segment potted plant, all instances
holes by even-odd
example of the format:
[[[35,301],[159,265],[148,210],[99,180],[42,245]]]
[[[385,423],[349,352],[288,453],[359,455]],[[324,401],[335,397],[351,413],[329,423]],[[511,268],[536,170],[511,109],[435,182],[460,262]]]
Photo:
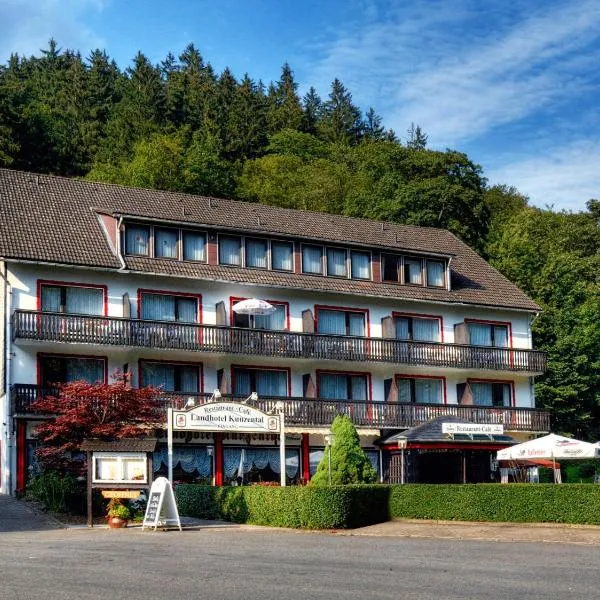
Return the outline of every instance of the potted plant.
[[[114,498],[109,501],[107,512],[107,520],[109,528],[120,528],[127,527],[128,521],[131,517],[131,511],[127,506],[121,503],[119,499]]]

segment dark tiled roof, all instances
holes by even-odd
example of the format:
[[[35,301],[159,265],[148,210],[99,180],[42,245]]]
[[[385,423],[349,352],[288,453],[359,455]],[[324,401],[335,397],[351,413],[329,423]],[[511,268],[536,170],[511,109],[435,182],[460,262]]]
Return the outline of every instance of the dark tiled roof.
[[[115,440],[108,440],[88,439],[83,441],[80,449],[83,451],[108,451],[131,452],[152,452],[156,449],[157,440],[153,438],[137,439],[139,438],[124,438]]]
[[[471,436],[461,435],[448,436],[442,432],[442,425],[445,423],[464,423],[466,420],[450,415],[434,418],[421,425],[387,436],[382,437],[377,443],[382,444],[396,443],[400,437],[408,438],[408,442],[456,442],[461,444],[466,442],[481,443],[515,444],[518,442],[513,438],[506,435],[475,435]]]
[[[417,227],[312,212],[278,208],[251,203],[90,182],[73,179],[0,169],[0,257],[119,269],[120,262],[111,249],[97,218],[97,211],[118,215],[126,215],[259,233],[318,239],[329,242],[442,254],[452,257],[452,291],[328,278],[307,275],[252,271],[234,268],[128,257],[126,266],[131,270],[183,277],[191,277],[343,293],[417,300],[473,304],[538,311],[539,307],[513,284],[497,272],[476,253],[447,230]]]

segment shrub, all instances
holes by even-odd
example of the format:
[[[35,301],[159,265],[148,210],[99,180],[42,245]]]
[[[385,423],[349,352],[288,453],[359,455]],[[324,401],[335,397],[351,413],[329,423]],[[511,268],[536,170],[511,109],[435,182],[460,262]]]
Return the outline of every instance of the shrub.
[[[83,514],[83,507],[85,504],[85,487],[82,483],[77,481],[73,476],[68,474],[64,475],[54,471],[50,471],[41,473],[29,479],[27,487],[27,494],[41,501],[47,509],[56,512],[74,512]]]
[[[331,430],[334,435],[334,440],[330,452],[326,449],[323,457],[318,466],[317,471],[310,481],[311,486],[324,486],[329,484],[329,459],[331,453],[331,485],[338,485],[375,483],[377,479],[377,474],[361,446],[355,426],[347,415],[337,415],[332,424]]]
[[[445,485],[408,484],[403,486],[391,486],[390,503],[390,515],[394,518],[409,518],[472,521],[517,522],[550,522],[592,524],[600,524],[600,486],[581,484],[515,484],[501,485],[495,484]]]
[[[191,517],[212,519],[217,518],[243,523],[296,528],[323,529],[355,527],[388,520],[388,506],[389,486],[337,486],[325,487],[293,486],[281,488],[262,486],[216,488],[189,484],[176,487],[176,495],[180,513]]]

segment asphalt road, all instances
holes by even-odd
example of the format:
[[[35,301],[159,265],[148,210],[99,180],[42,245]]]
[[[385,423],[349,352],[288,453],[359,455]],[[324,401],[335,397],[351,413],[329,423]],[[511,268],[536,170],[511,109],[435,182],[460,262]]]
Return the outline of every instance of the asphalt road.
[[[153,533],[131,528],[126,530],[93,529],[0,532],[0,599],[5,600],[114,600],[192,599],[229,600],[296,600],[352,598],[377,599],[457,599],[596,598],[599,581],[600,547],[571,544],[547,544],[486,542],[356,536],[260,529],[202,529]]]

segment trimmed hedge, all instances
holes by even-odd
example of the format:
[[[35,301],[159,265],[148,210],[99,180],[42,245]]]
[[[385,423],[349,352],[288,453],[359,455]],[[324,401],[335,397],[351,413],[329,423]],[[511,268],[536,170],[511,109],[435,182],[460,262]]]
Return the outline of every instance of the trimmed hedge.
[[[240,523],[296,528],[317,529],[354,528],[398,518],[494,522],[550,522],[580,524],[600,524],[600,485],[578,484],[517,484],[429,485],[425,484],[310,487],[289,486],[284,488],[255,486],[233,487],[217,487],[183,484],[176,487],[177,501],[181,515],[206,519],[222,519]]]
[[[395,518],[409,518],[443,520],[506,522],[550,522],[580,524],[600,524],[600,486],[581,484],[511,484],[504,485],[497,484],[447,485],[408,484],[403,486],[390,486],[390,517]]]
[[[231,487],[212,487],[189,484],[183,484],[176,487],[176,496],[180,513],[186,516],[208,519],[222,519],[241,523],[296,528],[319,529],[331,529],[363,526],[388,520],[389,486],[350,486],[310,487],[292,486],[283,488],[255,486]]]

